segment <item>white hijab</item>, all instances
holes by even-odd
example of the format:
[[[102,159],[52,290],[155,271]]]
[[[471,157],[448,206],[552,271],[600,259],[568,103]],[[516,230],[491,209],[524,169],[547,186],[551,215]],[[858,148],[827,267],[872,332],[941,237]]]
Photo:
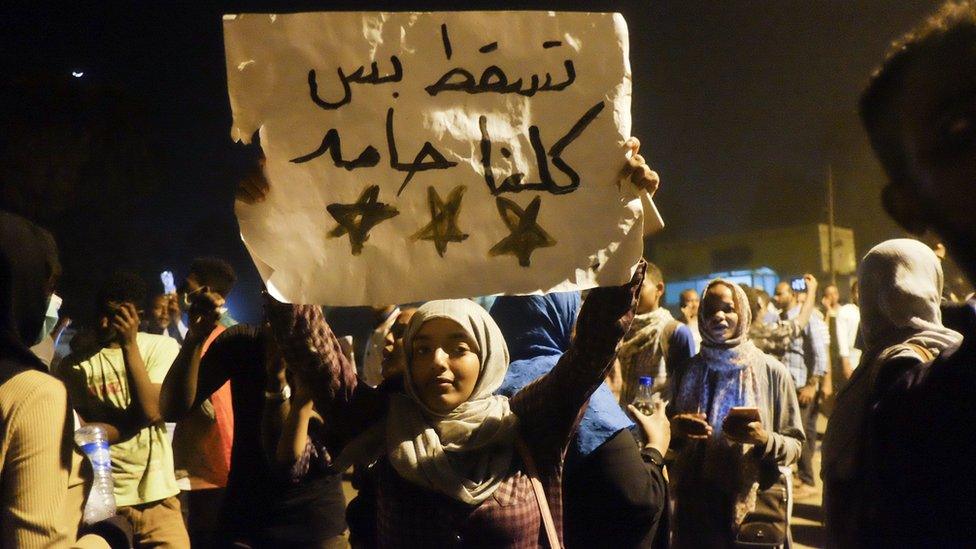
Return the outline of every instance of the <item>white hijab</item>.
[[[919,241],[908,239],[893,239],[878,244],[865,255],[858,270],[861,319],[859,328],[864,347],[862,362],[846,385],[838,392],[836,405],[827,429],[823,446],[823,479],[851,480],[860,478],[863,464],[862,445],[865,433],[865,423],[881,364],[894,357],[919,355],[910,346],[924,347],[934,356],[954,351],[962,341],[962,335],[942,325],[940,305],[943,283],[943,273],[940,261],[933,251]]]
[[[876,356],[890,346],[901,343],[910,343],[928,348],[938,354],[955,348],[961,343],[962,335],[943,326],[940,307],[944,276],[940,260],[926,245],[912,239],[893,239],[878,244],[865,255],[859,268],[860,309],[861,313],[860,331],[864,346],[864,357]]]
[[[511,411],[507,397],[493,395],[503,381],[509,364],[508,350],[501,332],[493,320],[483,308],[470,300],[440,300],[426,303],[417,310],[404,334],[404,347],[408,364],[404,382],[407,395],[392,398],[386,422],[386,440],[390,463],[402,477],[413,483],[444,494],[470,505],[477,505],[489,497],[510,472],[518,419]],[[425,406],[418,395],[410,374],[413,339],[425,322],[436,318],[444,318],[457,322],[476,343],[481,366],[478,380],[469,399],[447,414],[439,414]]]

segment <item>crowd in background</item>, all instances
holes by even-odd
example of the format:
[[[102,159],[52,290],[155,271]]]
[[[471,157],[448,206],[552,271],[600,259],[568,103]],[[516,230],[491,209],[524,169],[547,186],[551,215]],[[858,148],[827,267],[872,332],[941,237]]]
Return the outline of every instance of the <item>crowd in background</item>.
[[[0,211],[0,382],[0,546],[214,547],[533,546],[730,547],[743,543],[789,546],[791,502],[817,493],[818,417],[830,417],[823,437],[821,470],[828,544],[838,547],[971,545],[976,527],[976,480],[971,472],[976,450],[966,432],[976,417],[976,301],[946,290],[943,263],[947,248],[971,281],[976,279],[975,193],[976,123],[972,107],[976,76],[976,5],[951,3],[898,44],[865,91],[860,111],[873,144],[891,180],[882,197],[888,212],[909,231],[938,234],[938,246],[903,237],[878,243],[863,257],[843,303],[840,288],[809,275],[777,283],[773,294],[719,277],[699,292],[683,290],[675,314],[663,306],[666,273],[642,259],[626,285],[536,296],[444,300],[378,307],[362,343],[336,335],[322,306],[281,304],[265,293],[263,322],[238,325],[225,306],[237,276],[227,261],[202,256],[186,265],[179,287],[153,290],[138,275],[120,270],[106,277],[92,306],[95,322],[77,328],[57,315],[58,247],[49,233],[21,216]],[[82,426],[99,428],[109,442],[116,514],[90,525],[81,521],[92,473],[71,435]],[[630,140],[629,181],[654,193],[659,182]],[[270,186],[259,167],[240,184],[239,200],[262,201]],[[342,475],[351,477],[357,496],[347,503]]]

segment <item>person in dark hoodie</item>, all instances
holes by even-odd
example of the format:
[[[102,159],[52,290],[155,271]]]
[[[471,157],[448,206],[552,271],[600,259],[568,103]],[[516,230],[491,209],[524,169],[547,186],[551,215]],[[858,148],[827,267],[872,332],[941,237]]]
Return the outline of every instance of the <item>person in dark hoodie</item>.
[[[662,404],[653,418],[632,410],[644,431],[646,443],[640,450],[629,428],[634,425],[621,410],[609,388],[603,383],[591,397],[566,457],[564,487],[565,523],[565,544],[568,548],[612,545],[616,547],[647,547],[667,542],[667,484],[662,471],[662,455],[669,445],[670,433]],[[570,346],[574,326],[581,302],[578,291],[534,296],[504,296],[497,298],[491,309],[491,315],[499,326],[508,344],[511,361],[504,381],[497,392],[510,397],[551,370]]]

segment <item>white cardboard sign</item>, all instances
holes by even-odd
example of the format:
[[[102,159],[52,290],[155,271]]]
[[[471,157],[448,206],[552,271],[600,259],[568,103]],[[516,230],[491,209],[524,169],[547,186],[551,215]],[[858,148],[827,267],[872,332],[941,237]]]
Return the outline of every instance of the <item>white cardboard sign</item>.
[[[631,78],[626,25],[619,13],[496,12],[385,13],[335,12],[278,15],[252,14],[224,16],[224,35],[234,139],[246,142],[259,130],[271,191],[266,201],[254,205],[236,204],[243,239],[271,293],[288,302],[339,305],[377,305],[440,298],[573,290],[627,282],[642,251],[643,223],[642,196],[619,176],[625,164],[623,142],[630,133]]]

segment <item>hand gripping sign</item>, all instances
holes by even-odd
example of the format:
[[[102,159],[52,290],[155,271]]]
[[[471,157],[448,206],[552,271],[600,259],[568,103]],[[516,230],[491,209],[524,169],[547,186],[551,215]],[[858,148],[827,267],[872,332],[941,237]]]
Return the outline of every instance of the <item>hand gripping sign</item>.
[[[622,144],[630,132],[631,81],[626,24],[618,13],[506,12],[377,13],[337,12],[278,15],[252,14],[224,16],[224,30],[229,94],[233,113],[232,138],[246,142],[259,131],[270,189],[267,200],[254,205],[236,204],[243,240],[273,296],[288,302],[339,305],[376,305],[442,298],[573,290],[627,282],[642,251],[645,207],[653,225],[659,220],[651,202],[620,178],[625,162]]]

